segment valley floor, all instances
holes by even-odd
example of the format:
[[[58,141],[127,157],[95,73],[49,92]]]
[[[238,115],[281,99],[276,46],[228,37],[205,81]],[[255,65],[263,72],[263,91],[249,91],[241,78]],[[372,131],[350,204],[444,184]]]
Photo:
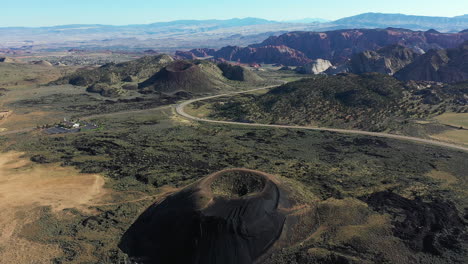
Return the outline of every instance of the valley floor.
[[[128,256],[119,248],[122,236],[132,224],[149,206],[181,188],[217,171],[228,168],[245,168],[262,171],[274,175],[294,188],[293,196],[306,202],[305,207],[297,208],[301,237],[287,237],[298,233],[285,233],[286,238],[300,243],[276,245],[261,263],[322,263],[341,261],[347,263],[465,263],[468,250],[466,215],[468,211],[468,162],[468,153],[460,149],[362,134],[344,134],[331,130],[318,131],[284,126],[261,126],[219,122],[213,123],[201,122],[178,115],[174,104],[178,101],[169,101],[164,104],[146,104],[113,100],[86,93],[83,88],[67,86],[39,87],[26,85],[7,87],[10,91],[2,99],[2,107],[14,111],[0,126],[7,129],[0,137],[0,257],[14,263],[116,263],[128,260]],[[47,135],[31,128],[63,119],[64,115],[85,117],[101,126],[97,130],[59,135]],[[463,125],[456,116],[442,116],[446,124]],[[191,116],[197,109],[187,108]]]

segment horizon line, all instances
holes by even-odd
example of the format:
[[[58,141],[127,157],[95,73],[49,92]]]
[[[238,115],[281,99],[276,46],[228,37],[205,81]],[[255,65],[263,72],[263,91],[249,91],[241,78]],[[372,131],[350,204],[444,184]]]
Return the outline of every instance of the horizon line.
[[[180,19],[164,21],[157,21],[148,23],[122,24],[109,24],[95,23],[83,24],[79,23],[61,24],[50,25],[40,26],[0,26],[0,28],[32,28],[30,29],[39,28],[50,28],[68,26],[107,26],[114,27],[137,26],[150,25],[154,24],[163,23],[171,23],[185,21],[195,21],[199,22],[206,21],[221,21],[253,19],[257,19],[275,23],[285,23],[310,24],[314,22],[299,23],[301,22],[290,22],[295,20],[316,19],[324,20],[327,22],[320,22],[324,24],[327,23],[331,23],[342,19],[367,14],[397,15],[410,16],[428,17],[437,18],[455,18],[459,17],[468,16],[468,14],[463,14],[450,17],[446,16],[433,16],[421,15],[398,13],[392,13],[370,12],[366,12],[348,16],[333,20],[325,18],[315,17],[311,17],[299,18],[284,20],[273,20],[257,17],[236,17],[221,19],[217,18],[201,19]]]

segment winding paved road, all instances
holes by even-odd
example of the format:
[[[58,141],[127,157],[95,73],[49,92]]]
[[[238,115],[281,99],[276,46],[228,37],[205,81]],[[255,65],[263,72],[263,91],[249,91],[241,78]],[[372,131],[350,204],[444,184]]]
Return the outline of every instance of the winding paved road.
[[[221,124],[238,125],[256,127],[265,127],[282,128],[297,129],[321,131],[327,131],[348,134],[354,134],[387,138],[410,141],[442,147],[450,148],[468,152],[468,147],[432,140],[408,136],[385,133],[356,130],[340,129],[331,128],[311,127],[305,126],[283,125],[252,123],[247,123],[228,121],[211,120],[203,118],[195,117],[185,112],[185,108],[186,106],[195,102],[202,101],[219,97],[228,96],[273,88],[274,86],[270,86],[244,91],[217,95],[194,99],[186,101],[176,106],[176,112],[180,115],[184,117],[195,121],[212,123]]]
[[[400,135],[384,133],[355,130],[339,129],[331,128],[311,127],[305,126],[283,125],[252,123],[247,123],[228,121],[211,120],[209,119],[195,117],[190,115],[185,112],[184,108],[188,105],[198,101],[202,101],[225,96],[230,96],[238,94],[248,93],[256,91],[269,89],[278,86],[276,85],[242,91],[210,96],[189,100],[177,105],[176,106],[176,112],[180,115],[184,117],[195,121],[211,123],[257,127],[267,127],[280,128],[297,129],[321,131],[327,131],[339,133],[364,135],[402,140],[417,142],[437,146],[455,149],[468,152],[468,147],[432,140]],[[144,110],[134,110],[88,116],[86,117],[82,117],[82,119],[87,119],[129,113],[152,110],[150,109],[146,109]],[[26,128],[22,129],[0,132],[0,136],[12,134],[29,132],[34,130],[36,128]],[[160,106],[152,109],[171,107],[169,106]]]

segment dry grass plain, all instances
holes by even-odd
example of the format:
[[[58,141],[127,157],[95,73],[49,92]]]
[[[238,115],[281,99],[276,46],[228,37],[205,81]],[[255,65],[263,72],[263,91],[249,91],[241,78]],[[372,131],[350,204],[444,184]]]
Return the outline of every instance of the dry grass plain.
[[[0,119],[0,132],[34,126],[42,122],[46,123],[55,119],[58,115],[51,115],[51,113],[43,111],[37,111],[33,109],[12,109],[9,104],[16,101],[25,99],[34,98],[56,92],[56,87],[44,87],[40,85],[46,84],[58,78],[64,74],[75,70],[75,67],[51,67],[39,65],[32,65],[24,63],[0,63],[0,87],[3,91],[0,97],[0,112],[9,111],[10,113],[7,118]],[[64,114],[57,113],[59,116]]]
[[[442,133],[432,135],[433,138],[443,141],[461,144],[468,145],[468,113],[445,113],[441,115],[434,118],[440,123],[454,127],[459,127],[462,129],[453,130],[449,130]]]
[[[468,113],[445,113],[434,118],[441,123],[454,126],[459,126],[463,127],[468,128]]]
[[[9,260],[9,263],[46,263],[61,254],[58,245],[47,245],[31,241],[21,237],[21,231],[24,226],[33,222],[40,217],[40,207],[49,206],[55,214],[61,214],[63,209],[70,208],[86,211],[89,205],[99,200],[106,192],[104,188],[104,178],[96,174],[80,174],[74,168],[61,167],[55,164],[43,165],[33,164],[27,159],[22,158],[23,153],[17,152],[0,153],[0,260]]]

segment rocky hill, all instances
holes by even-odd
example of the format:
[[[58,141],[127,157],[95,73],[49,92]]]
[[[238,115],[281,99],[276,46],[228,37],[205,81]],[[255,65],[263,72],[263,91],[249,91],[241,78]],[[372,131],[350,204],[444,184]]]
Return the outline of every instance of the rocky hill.
[[[93,93],[99,93],[104,96],[111,97],[115,97],[125,93],[125,90],[133,90],[137,89],[137,84],[147,79],[159,71],[165,66],[174,61],[174,59],[167,55],[159,55],[157,56],[148,56],[132,61],[117,64],[113,63],[109,63],[97,68],[82,69],[51,83],[52,84],[69,84],[77,86],[83,86],[87,87],[87,91]]]
[[[190,93],[202,93],[211,92],[236,85],[236,82],[259,82],[263,80],[254,73],[242,67],[221,64],[218,66],[215,62],[195,60],[193,61],[175,60],[167,55],[157,55],[159,56],[146,57],[132,61],[118,64],[110,63],[98,68],[84,69],[78,71],[53,82],[52,84],[69,84],[77,86],[86,86],[88,92],[99,93],[104,96],[115,97],[126,93],[126,90],[135,90],[140,93],[159,93],[172,94],[182,91]]]
[[[385,74],[373,73],[366,73],[361,75],[349,74],[342,74],[334,76],[319,75],[306,79],[286,84],[263,95],[255,96],[241,96],[223,103],[215,104],[212,118],[250,122],[281,124],[316,125],[330,127],[359,129],[375,131],[398,130],[404,127],[410,127],[408,120],[428,117],[448,111],[468,111],[468,102],[466,98],[467,84],[457,86],[441,85],[433,83],[419,83],[415,82],[405,83]]]
[[[401,80],[419,80],[443,82],[450,83],[455,82],[459,82],[468,80],[468,41],[457,48],[442,50],[432,50],[420,56],[407,66],[395,74],[395,77]]]
[[[360,74],[370,72],[375,72],[393,75],[398,79],[404,81],[414,80],[421,81],[429,81],[449,83],[468,81],[468,41],[456,48],[450,49],[432,49],[421,55],[416,52],[412,49],[397,45],[391,45],[375,51],[368,50],[354,55],[351,60],[333,67],[326,71],[327,74],[351,73]]]
[[[20,61],[18,61],[15,59],[8,57],[0,57],[0,63],[20,63]]]
[[[399,45],[403,47],[411,49],[415,52],[421,54],[431,49],[455,48],[468,39],[468,32],[452,33],[441,33],[434,30],[425,31],[414,31],[403,29],[388,28],[386,29],[351,29],[320,32],[292,32],[277,36],[270,37],[261,43],[252,45],[248,47],[228,46],[216,51],[209,49],[200,49],[178,53],[189,59],[203,55],[213,56],[215,58],[246,63],[278,63],[289,66],[300,66],[310,62],[315,59],[325,59],[334,63],[342,63],[349,59],[355,54],[368,50],[375,51],[390,45]]]
[[[357,54],[353,56],[349,64],[349,72],[352,72],[358,74],[369,72],[375,72],[392,75],[403,68],[407,65],[413,62],[418,55],[414,50],[398,45],[393,45],[382,48],[376,51],[365,51]]]
[[[165,67],[145,81],[139,84],[138,88],[142,92],[161,92],[171,94],[182,91],[193,93],[203,93],[215,91],[227,85],[226,83],[227,79],[223,76],[223,72],[216,64],[206,61],[176,61]]]
[[[187,59],[191,60],[199,58],[204,58],[214,56],[216,51],[215,49],[205,48],[196,48],[198,49],[193,49],[189,51],[176,51],[175,55],[183,59]]]
[[[299,51],[283,45],[273,46],[275,45],[269,45],[256,48],[250,47],[227,46],[215,51],[211,49],[198,49],[187,51],[178,51],[176,54],[186,59],[191,59],[208,56],[212,56],[217,59],[221,59],[229,61],[237,61],[247,63],[255,63],[255,62],[271,64],[296,65],[302,65],[311,62],[312,60],[308,58],[305,54]]]
[[[52,67],[53,65],[48,61],[42,60],[38,60],[40,61],[34,61],[30,62],[34,65],[37,65],[47,67]]]
[[[237,65],[232,65],[228,63],[221,63],[217,65],[221,70],[223,74],[223,76],[230,80],[237,81],[257,82],[262,81],[262,80],[258,75],[253,72],[242,67]]]
[[[91,86],[97,83],[102,83],[110,85],[117,83],[136,81],[148,78],[160,70],[166,65],[175,60],[167,55],[159,55],[157,56],[148,56],[132,61],[117,64],[113,63],[109,63],[97,68],[79,70],[72,74],[64,77],[55,82],[55,84],[70,84],[80,86]]]
[[[340,30],[324,32],[292,32],[276,37],[271,37],[259,44],[253,45],[251,47],[276,46],[283,45],[304,53],[308,58],[313,59],[321,58],[329,60],[333,62],[340,62],[349,58],[354,54],[368,50],[377,50],[386,46],[397,44],[414,50],[420,53],[433,49],[453,48],[458,46],[468,39],[468,33],[455,33],[451,34],[432,31],[415,31],[400,29],[389,28],[387,29],[362,29]]]
[[[319,74],[326,71],[333,66],[330,61],[321,59],[318,59],[299,67],[296,68],[296,72],[304,74]]]

